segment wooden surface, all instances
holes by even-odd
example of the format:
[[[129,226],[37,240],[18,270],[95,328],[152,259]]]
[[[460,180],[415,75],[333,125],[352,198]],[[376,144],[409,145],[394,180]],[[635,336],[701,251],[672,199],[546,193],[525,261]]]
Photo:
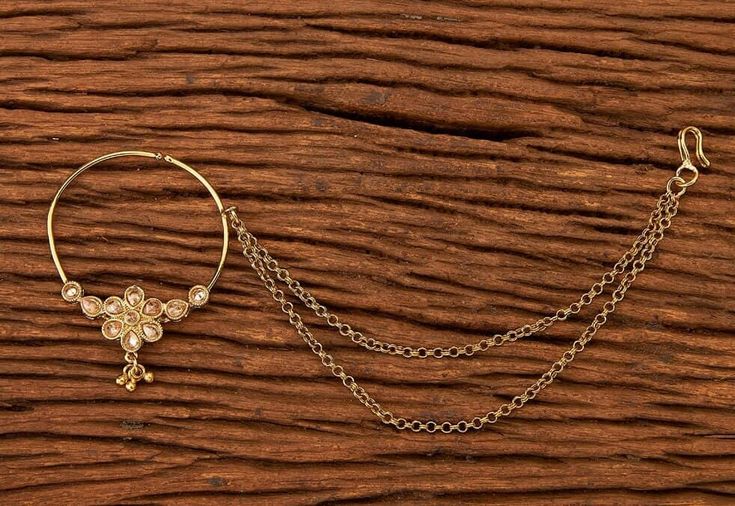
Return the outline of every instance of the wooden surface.
[[[735,13],[731,2],[666,1],[432,2],[166,2],[10,2],[0,4],[0,295],[0,504],[330,503],[373,502],[500,503],[732,503],[735,499],[735,275],[735,139]],[[201,170],[229,205],[237,205],[250,230],[324,303],[366,334],[406,344],[442,345],[475,340],[532,321],[575,300],[630,246],[679,161],[674,135],[688,123],[701,127],[712,166],[687,193],[669,235],[608,325],[556,383],[515,415],[482,432],[457,435],[399,433],[383,425],[326,372],[284,319],[232,242],[231,255],[208,308],[167,329],[163,340],[142,350],[141,359],[159,378],[131,395],[114,384],[122,359],[120,347],[101,338],[99,326],[62,301],[45,234],[46,209],[56,189],[76,166],[107,152],[133,148],[169,153]],[[208,278],[219,254],[220,232],[207,194],[185,173],[131,160],[88,173],[65,196],[57,215],[60,252],[69,275],[103,297],[136,282],[158,297],[171,297]],[[538,336],[465,360],[408,360],[369,353],[303,314],[330,352],[389,409],[403,415],[457,419],[485,413],[524,389],[564,351],[594,315],[593,309]]]

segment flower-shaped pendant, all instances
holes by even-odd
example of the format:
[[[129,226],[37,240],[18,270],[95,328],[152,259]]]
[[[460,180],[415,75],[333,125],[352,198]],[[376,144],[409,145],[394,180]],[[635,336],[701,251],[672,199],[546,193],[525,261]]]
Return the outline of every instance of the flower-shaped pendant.
[[[109,340],[118,340],[125,353],[126,364],[122,374],[117,379],[117,383],[132,392],[141,379],[149,383],[153,381],[153,373],[146,371],[144,366],[137,361],[137,352],[144,343],[152,343],[158,341],[163,335],[162,324],[171,321],[180,321],[188,315],[191,308],[201,307],[207,303],[209,296],[208,289],[200,284],[189,289],[189,302],[179,299],[173,299],[165,303],[155,297],[146,299],[143,289],[135,285],[128,287],[122,297],[112,296],[103,301],[98,297],[84,294],[81,285],[74,281],[68,281],[62,289],[62,297],[69,302],[78,302],[84,315],[91,319],[104,318],[101,329],[102,335]]]

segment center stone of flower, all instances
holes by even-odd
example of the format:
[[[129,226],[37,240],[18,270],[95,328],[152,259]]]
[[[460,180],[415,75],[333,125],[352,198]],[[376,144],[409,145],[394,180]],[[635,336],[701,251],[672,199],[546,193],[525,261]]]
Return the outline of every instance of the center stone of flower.
[[[123,318],[125,323],[130,326],[135,325],[140,321],[140,315],[137,311],[131,310],[126,313]]]

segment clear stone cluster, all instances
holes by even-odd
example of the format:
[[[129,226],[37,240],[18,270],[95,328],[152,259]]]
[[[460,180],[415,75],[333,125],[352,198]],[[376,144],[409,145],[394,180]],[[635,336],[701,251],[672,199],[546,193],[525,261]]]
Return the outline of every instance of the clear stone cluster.
[[[85,296],[81,285],[74,281],[69,281],[62,287],[62,296],[67,302],[79,303],[83,314],[92,319],[105,318],[101,330],[103,336],[110,340],[119,340],[121,347],[128,353],[135,354],[145,342],[151,343],[159,340],[163,334],[162,323],[180,320],[187,316],[192,307],[200,307],[208,303],[209,289],[201,284],[190,288],[188,302],[181,299],[172,299],[165,303],[155,297],[146,299],[143,289],[136,285],[127,288],[122,297],[112,296],[103,301],[98,297],[90,295]],[[153,377],[150,372],[151,382]]]

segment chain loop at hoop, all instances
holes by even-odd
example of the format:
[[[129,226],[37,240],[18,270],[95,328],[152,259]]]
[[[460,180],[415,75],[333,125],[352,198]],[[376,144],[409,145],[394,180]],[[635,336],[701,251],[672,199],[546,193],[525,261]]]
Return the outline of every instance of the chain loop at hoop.
[[[47,217],[47,232],[52,259],[62,282],[67,283],[68,279],[61,265],[56,248],[53,226],[53,219],[56,206],[62,194],[77,177],[87,170],[107,160],[123,157],[140,157],[161,160],[184,170],[193,176],[203,185],[215,202],[221,220],[223,231],[223,243],[219,262],[213,275],[207,285],[207,290],[211,291],[220,275],[225,263],[228,250],[229,234],[227,218],[223,213],[224,207],[217,193],[207,179],[194,169],[187,165],[167,155],[142,151],[122,151],[104,155],[93,160],[78,168],[61,186],[52,200]]]

